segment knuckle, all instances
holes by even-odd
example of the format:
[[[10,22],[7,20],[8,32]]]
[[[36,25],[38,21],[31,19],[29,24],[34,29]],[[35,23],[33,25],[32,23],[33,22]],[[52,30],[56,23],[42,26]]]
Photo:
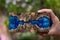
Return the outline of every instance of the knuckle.
[[[50,9],[48,9],[52,12],[54,10]]]

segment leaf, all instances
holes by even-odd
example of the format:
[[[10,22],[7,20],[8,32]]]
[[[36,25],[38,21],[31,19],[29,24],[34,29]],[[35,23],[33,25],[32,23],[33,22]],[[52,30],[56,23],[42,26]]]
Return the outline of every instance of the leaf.
[[[8,20],[10,19],[6,18],[4,22],[5,25],[8,26],[9,22]]]

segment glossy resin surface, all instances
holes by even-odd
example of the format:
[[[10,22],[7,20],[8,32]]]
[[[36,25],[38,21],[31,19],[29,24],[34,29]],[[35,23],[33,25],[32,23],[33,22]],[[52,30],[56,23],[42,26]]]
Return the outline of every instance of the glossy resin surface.
[[[17,28],[19,24],[24,25],[24,23],[31,23],[32,25],[36,25],[40,28],[48,28],[50,25],[50,19],[47,17],[46,16],[40,17],[36,20],[31,20],[31,19],[25,22],[23,21],[25,20],[19,20],[17,16],[14,16],[10,15],[9,18],[9,24],[8,28],[11,29],[16,29]]]

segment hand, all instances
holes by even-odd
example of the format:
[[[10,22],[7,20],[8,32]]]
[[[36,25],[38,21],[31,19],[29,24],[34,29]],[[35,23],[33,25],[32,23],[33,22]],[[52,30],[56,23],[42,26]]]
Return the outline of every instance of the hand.
[[[52,35],[50,36],[55,35],[60,35],[60,23],[58,18],[51,9],[42,9],[37,11],[40,13],[41,11],[41,13],[45,12],[50,14],[52,22],[51,28],[48,33],[48,34],[45,35],[44,33],[44,36],[48,35]]]

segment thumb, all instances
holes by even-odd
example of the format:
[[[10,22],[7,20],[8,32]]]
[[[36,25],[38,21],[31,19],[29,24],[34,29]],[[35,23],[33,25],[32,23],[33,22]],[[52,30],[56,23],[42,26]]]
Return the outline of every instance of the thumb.
[[[48,34],[51,35],[59,35],[60,37],[60,22],[56,23],[55,25],[51,25],[54,26],[50,29]]]

